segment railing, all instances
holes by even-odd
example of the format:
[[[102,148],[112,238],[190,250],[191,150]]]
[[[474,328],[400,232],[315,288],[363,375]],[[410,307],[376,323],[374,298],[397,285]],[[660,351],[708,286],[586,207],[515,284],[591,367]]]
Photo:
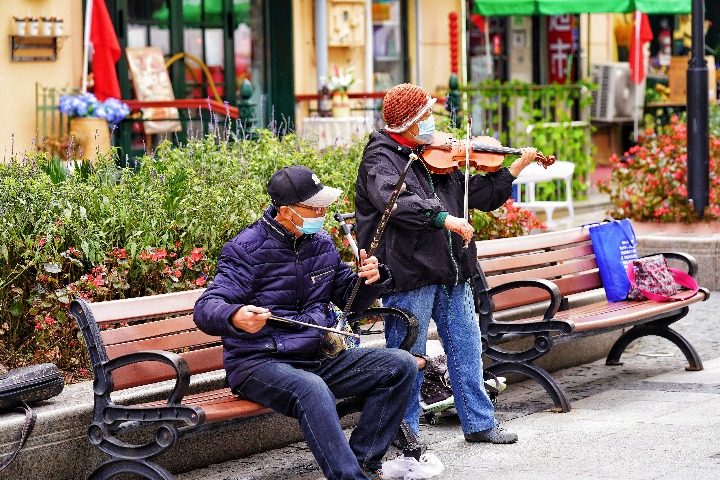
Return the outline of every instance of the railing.
[[[589,121],[589,106],[592,98],[588,87],[581,84],[553,85],[541,85],[507,82],[470,85],[459,88],[458,90],[466,96],[473,122],[473,133],[493,136],[497,138],[505,145],[512,147],[522,147],[526,139],[526,129],[528,125],[537,125],[545,123],[583,121]]]
[[[66,93],[76,93],[69,87],[58,88],[56,87],[47,87],[36,82],[35,86],[36,100],[36,121],[37,143],[40,148],[46,145],[48,141],[57,141],[68,132],[68,119],[58,111],[59,97]]]
[[[363,92],[347,93],[351,103],[351,111],[353,115],[360,116],[364,116],[372,129],[379,129],[384,126],[384,122],[382,118],[382,100],[387,92]],[[319,112],[317,94],[299,94],[295,96],[296,108],[296,122],[298,129],[302,129],[302,119],[308,117],[316,116]],[[435,97],[437,99],[437,105],[444,105],[444,97]]]

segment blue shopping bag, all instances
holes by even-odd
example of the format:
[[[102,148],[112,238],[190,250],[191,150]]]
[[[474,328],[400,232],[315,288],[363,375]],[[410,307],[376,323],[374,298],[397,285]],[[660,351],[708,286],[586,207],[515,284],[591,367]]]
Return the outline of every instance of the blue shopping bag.
[[[627,272],[627,263],[638,258],[637,249],[637,240],[631,222],[627,219],[610,221],[591,226],[589,231],[602,282],[608,301],[613,302],[621,301],[626,299],[631,287]]]

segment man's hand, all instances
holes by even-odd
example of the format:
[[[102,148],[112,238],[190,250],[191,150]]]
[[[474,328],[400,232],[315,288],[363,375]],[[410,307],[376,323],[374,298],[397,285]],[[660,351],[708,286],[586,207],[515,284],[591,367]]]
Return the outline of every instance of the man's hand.
[[[360,255],[361,265],[358,272],[359,277],[364,278],[366,284],[371,284],[381,279],[378,260],[375,256],[367,257],[366,249],[360,249]]]
[[[232,325],[238,329],[250,333],[255,333],[262,329],[271,315],[271,313],[267,308],[259,307],[252,305],[245,305],[235,312],[231,320]]]
[[[456,217],[451,215],[447,215],[444,224],[445,228],[460,235],[465,242],[466,247],[472,239],[474,235],[474,230],[472,226],[463,218]]]

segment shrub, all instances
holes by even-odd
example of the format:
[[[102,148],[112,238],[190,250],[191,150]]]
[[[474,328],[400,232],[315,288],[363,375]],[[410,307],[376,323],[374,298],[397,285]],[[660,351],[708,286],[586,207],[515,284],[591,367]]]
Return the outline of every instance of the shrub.
[[[600,192],[609,193],[613,206],[609,213],[618,218],[628,218],[639,221],[658,222],[681,222],[690,223],[700,221],[688,197],[687,184],[687,123],[675,115],[667,126],[660,128],[658,133],[651,129],[646,131],[639,144],[633,147],[621,158],[615,153],[610,159],[612,170],[610,179],[598,183]],[[717,161],[720,157],[720,139],[717,135],[720,116],[720,109],[714,107],[711,124],[709,171],[709,203],[704,212],[704,220],[716,220],[720,218],[720,166]]]
[[[300,163],[311,167],[327,184],[343,189],[343,198],[333,207],[344,212],[354,211],[354,183],[365,140],[360,139],[345,149],[333,146],[318,154],[316,145],[290,134],[281,138],[263,130],[256,141],[218,141],[216,136],[190,140],[187,145],[177,148],[166,142],[139,161],[137,170],[118,169],[114,157],[100,158],[96,164],[79,163],[70,171],[42,152],[0,166],[0,291],[0,358],[11,367],[53,361],[65,372],[69,382],[84,379],[89,375],[83,343],[67,307],[75,297],[97,301],[142,296],[203,287],[210,280],[223,245],[247,225],[259,218],[269,201],[264,188],[271,173],[284,166]],[[521,234],[530,220],[510,203],[496,215],[475,214],[476,224],[493,236]],[[352,254],[329,216],[328,226],[347,261]]]

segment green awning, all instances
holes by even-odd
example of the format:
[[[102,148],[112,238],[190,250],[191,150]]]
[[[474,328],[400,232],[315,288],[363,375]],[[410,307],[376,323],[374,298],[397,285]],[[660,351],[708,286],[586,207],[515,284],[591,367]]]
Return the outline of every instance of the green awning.
[[[538,0],[539,12],[545,15],[557,15],[587,13],[631,12],[634,8],[634,2],[631,0]]]
[[[642,12],[650,14],[686,14],[691,13],[692,7],[692,0],[635,0],[635,7]]]
[[[474,0],[473,13],[489,16],[522,16],[538,14],[551,15],[589,13],[622,13],[631,12],[636,9],[648,14],[678,14],[691,12],[691,0]]]
[[[182,0],[183,18],[186,24],[191,26],[200,22],[202,11],[201,0]],[[250,5],[250,0],[233,0],[234,27],[241,23],[248,23],[249,19]],[[210,22],[222,24],[222,0],[205,0],[205,19]],[[169,14],[169,7],[167,5],[153,13],[152,18],[158,21],[162,24],[167,25]]]
[[[473,13],[485,16],[528,16],[538,14],[538,4],[537,0],[476,0],[473,7]]]

